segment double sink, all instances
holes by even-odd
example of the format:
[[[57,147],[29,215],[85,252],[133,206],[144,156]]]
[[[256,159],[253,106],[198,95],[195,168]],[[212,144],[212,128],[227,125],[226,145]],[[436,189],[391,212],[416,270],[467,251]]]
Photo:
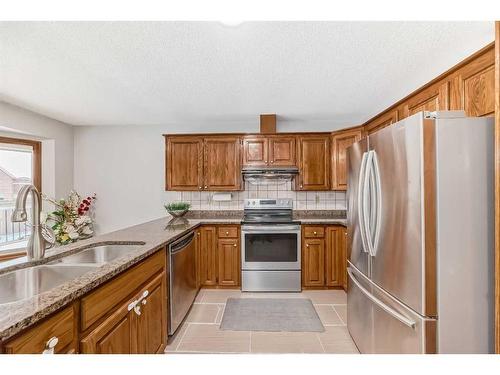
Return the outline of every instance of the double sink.
[[[76,278],[81,276],[86,273],[126,255],[131,252],[136,250],[145,243],[139,242],[125,244],[121,243],[116,243],[96,246],[84,249],[77,253],[60,258],[43,265],[25,268],[0,275],[0,304],[12,303],[24,300],[46,292]]]

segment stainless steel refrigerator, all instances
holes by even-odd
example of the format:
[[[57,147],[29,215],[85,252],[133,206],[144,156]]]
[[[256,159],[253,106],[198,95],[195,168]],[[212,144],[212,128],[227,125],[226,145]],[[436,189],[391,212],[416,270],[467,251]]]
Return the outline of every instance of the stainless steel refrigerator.
[[[361,353],[492,353],[494,349],[493,337],[494,329],[494,207],[493,118],[468,118],[460,111],[443,112],[421,112],[385,128],[352,145],[348,150],[348,233],[349,245],[347,311],[348,329]]]

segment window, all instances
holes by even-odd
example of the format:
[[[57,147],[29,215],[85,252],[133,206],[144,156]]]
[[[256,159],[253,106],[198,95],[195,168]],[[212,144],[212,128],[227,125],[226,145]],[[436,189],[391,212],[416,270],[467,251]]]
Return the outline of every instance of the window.
[[[36,141],[10,138],[0,137],[0,260],[2,257],[2,253],[7,253],[11,250],[22,248],[30,235],[30,226],[25,223],[14,223],[11,219],[11,215],[14,207],[18,192],[23,184],[34,184],[40,192],[41,190],[41,143]],[[32,203],[28,201],[28,206]]]

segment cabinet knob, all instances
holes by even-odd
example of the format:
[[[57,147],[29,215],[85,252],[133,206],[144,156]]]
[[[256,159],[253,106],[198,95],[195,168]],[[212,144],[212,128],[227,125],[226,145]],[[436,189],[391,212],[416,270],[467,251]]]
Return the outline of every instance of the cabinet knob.
[[[301,190],[303,187],[302,183],[300,186]]]
[[[306,247],[309,247],[309,244],[306,244]]]
[[[200,236],[200,232],[197,232],[197,235]]]
[[[54,354],[56,345],[57,345],[59,340],[58,339],[56,336],[54,336],[47,341],[45,348],[42,353],[43,354]]]
[[[199,186],[199,189],[202,189],[202,186]]]
[[[234,245],[233,243],[233,247],[237,247],[237,246],[236,242]]]
[[[229,232],[227,231],[224,233],[227,235],[229,235]]]
[[[315,235],[317,235],[317,232],[315,231],[312,233]]]
[[[274,163],[274,159],[273,161],[272,159],[270,163]]]
[[[209,187],[206,185],[205,184],[204,189],[207,189]]]

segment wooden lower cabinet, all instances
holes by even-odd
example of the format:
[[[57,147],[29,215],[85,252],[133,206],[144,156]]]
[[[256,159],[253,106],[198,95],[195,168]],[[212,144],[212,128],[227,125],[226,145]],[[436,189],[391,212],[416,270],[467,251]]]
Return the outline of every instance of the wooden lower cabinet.
[[[303,287],[308,288],[344,287],[346,284],[346,244],[345,227],[337,225],[324,226],[312,225],[302,225],[302,283]]]
[[[240,283],[241,266],[240,245],[240,227],[237,225],[224,225],[210,226],[204,225],[199,228],[199,258],[197,274],[199,278],[201,286],[216,287],[229,287],[227,288],[239,287]]]
[[[199,270],[200,284],[204,286],[213,286],[217,285],[217,264],[216,260],[217,250],[217,228],[214,226],[202,226],[199,230],[200,235],[199,238],[199,249],[200,254],[199,263]]]
[[[303,286],[325,286],[325,273],[324,269],[325,261],[325,242],[324,238],[305,238],[304,241],[302,266],[303,272]]]
[[[52,346],[54,354],[76,353],[78,350],[78,328],[77,324],[78,320],[78,303],[74,303],[41,322],[21,333],[3,345],[3,352],[7,354],[41,354],[45,351],[49,353]]]
[[[162,249],[104,284],[56,313],[24,331],[2,344],[2,352],[14,354],[33,354],[45,352],[51,353],[120,354],[147,354],[162,353],[166,345],[167,331],[167,304],[166,251]]]
[[[218,241],[218,251],[219,265],[218,286],[240,286],[240,252],[239,240],[237,239],[220,238]]]

